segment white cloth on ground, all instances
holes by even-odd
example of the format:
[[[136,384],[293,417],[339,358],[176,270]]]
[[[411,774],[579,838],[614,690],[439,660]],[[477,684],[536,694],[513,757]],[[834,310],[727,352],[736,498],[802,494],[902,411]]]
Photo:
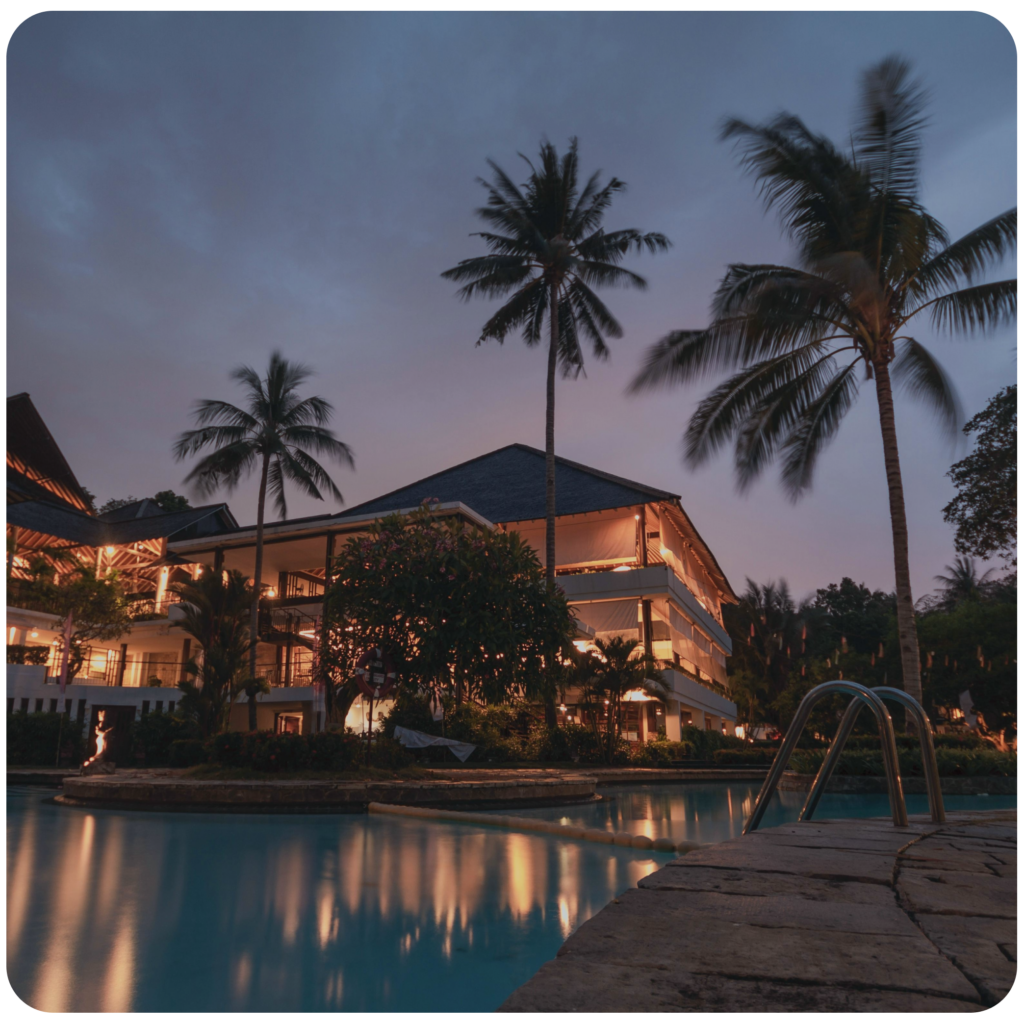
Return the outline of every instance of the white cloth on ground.
[[[394,730],[394,738],[405,747],[412,749],[417,749],[432,746],[441,746],[448,747],[460,761],[465,762],[475,749],[476,745],[466,742],[433,735],[399,726]]]

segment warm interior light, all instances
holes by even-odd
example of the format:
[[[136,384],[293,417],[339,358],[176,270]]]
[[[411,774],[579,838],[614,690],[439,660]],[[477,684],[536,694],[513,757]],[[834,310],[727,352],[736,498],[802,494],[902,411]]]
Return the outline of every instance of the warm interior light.
[[[638,514],[636,514],[634,518],[638,521],[640,520],[640,515]]]
[[[662,556],[666,556],[670,554],[670,553],[669,549],[665,547],[661,547],[660,552]]]
[[[112,556],[115,552],[115,548],[113,545],[109,545],[105,548],[107,556]]]
[[[30,634],[31,637],[34,638],[38,637],[38,635],[39,635],[37,630],[32,630]]]
[[[562,713],[566,713],[567,708],[565,704],[561,704],[559,709]]]
[[[270,598],[276,598],[276,588],[270,588],[267,592],[267,596]]]
[[[629,565],[621,565],[616,567],[611,571],[616,572],[630,571],[633,567]]]

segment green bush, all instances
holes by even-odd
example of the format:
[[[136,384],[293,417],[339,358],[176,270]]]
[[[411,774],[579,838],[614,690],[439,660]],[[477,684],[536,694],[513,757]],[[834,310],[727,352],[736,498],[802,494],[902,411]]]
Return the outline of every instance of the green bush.
[[[770,765],[774,759],[777,752],[778,747],[749,748],[745,749],[723,749],[716,751],[711,758],[716,764],[727,765]]]
[[[168,762],[171,767],[185,768],[206,762],[206,755],[205,744],[201,740],[194,738],[182,738],[173,740],[169,744]]]
[[[400,770],[412,764],[414,760],[414,754],[395,740],[382,734],[375,738],[371,747],[371,763],[373,767],[389,770]]]
[[[58,736],[60,744],[60,767],[76,766],[84,760],[86,745],[84,735],[84,724],[69,716],[48,712],[36,712],[30,713],[16,712],[7,716],[7,765],[42,766],[53,767],[57,765]]]
[[[341,772],[350,770],[363,763],[365,749],[359,738],[350,732],[333,731],[311,735],[292,734],[276,734],[269,731],[244,733],[230,732],[211,737],[204,745],[204,760],[227,767],[266,772],[323,771]]]
[[[1008,776],[1016,774],[1016,755],[992,750],[969,750],[942,748],[935,751],[940,776]],[[843,751],[834,774],[850,776],[885,776],[884,766],[880,751]],[[790,769],[803,774],[816,774],[825,756],[823,751],[797,750],[790,762]],[[900,772],[909,777],[919,777],[923,775],[920,749],[908,748],[899,750]]]
[[[989,750],[996,749],[991,741],[975,733],[936,734],[933,738],[935,749],[944,748],[970,750]],[[851,736],[847,742],[845,750],[860,750],[881,751],[880,739],[877,733]],[[899,733],[895,735],[898,749],[918,749],[920,745],[918,736]]]
[[[668,767],[674,762],[682,760],[692,756],[693,746],[687,742],[671,741],[659,738],[631,748],[629,762],[633,765],[647,767]]]
[[[197,733],[195,723],[170,713],[154,712],[143,716],[131,725],[131,744],[132,754],[136,763],[149,767],[171,765],[171,748],[174,741],[197,739]]]
[[[7,644],[7,664],[16,664],[44,665],[48,662],[51,648],[49,646],[35,645]]]

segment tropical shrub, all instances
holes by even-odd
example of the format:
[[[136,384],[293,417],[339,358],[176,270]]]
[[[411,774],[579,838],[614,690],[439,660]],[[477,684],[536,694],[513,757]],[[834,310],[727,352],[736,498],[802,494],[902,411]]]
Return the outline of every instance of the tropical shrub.
[[[168,754],[168,766],[179,768],[191,767],[206,761],[206,751],[204,742],[196,738],[179,738],[171,741]]]
[[[646,767],[667,767],[674,762],[692,757],[693,747],[690,743],[658,739],[637,745],[631,749],[629,757],[629,764]]]
[[[84,724],[69,716],[49,712],[17,713],[7,715],[7,765],[15,765],[56,767],[57,761],[58,741],[60,745],[60,766],[79,765],[85,756]]]
[[[130,740],[133,758],[139,764],[149,767],[171,765],[171,747],[176,740],[190,740],[198,738],[196,727],[193,722],[175,714],[155,712],[144,715],[138,720],[132,723]]]
[[[224,733],[207,740],[204,746],[204,760],[227,767],[264,772],[321,771],[343,772],[351,770],[363,763],[365,749],[359,738],[350,732],[333,731],[311,735],[292,734],[278,734],[268,731],[243,733]]]
[[[375,738],[371,747],[371,763],[373,767],[389,770],[399,770],[413,764],[414,756],[412,752],[393,739],[380,735]]]
[[[714,752],[712,759],[716,764],[741,766],[746,765],[758,766],[771,764],[775,757],[778,748],[762,747],[763,748],[734,749],[721,749]]]

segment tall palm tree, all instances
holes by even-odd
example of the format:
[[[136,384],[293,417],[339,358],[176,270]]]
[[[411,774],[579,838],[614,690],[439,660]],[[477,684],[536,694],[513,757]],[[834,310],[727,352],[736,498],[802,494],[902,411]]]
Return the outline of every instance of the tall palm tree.
[[[884,452],[894,552],[898,629],[905,690],[920,699],[920,663],[910,581],[907,526],[894,414],[893,382],[930,405],[952,435],[960,420],[956,395],[944,371],[912,332],[926,314],[936,330],[968,335],[1012,321],[1016,311],[1016,280],[982,281],[990,267],[1016,247],[1016,208],[1003,213],[951,244],[942,225],[919,204],[918,180],[924,94],[905,61],[891,56],[868,70],[862,78],[860,119],[846,153],[787,113],[757,127],[732,118],[724,124],[723,138],[737,140],[743,167],[754,175],[766,207],[778,210],[784,228],[798,247],[799,266],[730,265],[713,299],[713,321],[707,329],[673,332],[654,345],[631,391],[666,383],[687,383],[726,370],[742,369],[710,392],[692,416],[684,436],[686,462],[696,467],[734,438],[737,479],[741,491],[777,456],[782,460],[782,483],[794,501],[809,487],[816,461],[856,398],[860,379],[874,382]]]
[[[290,480],[305,494],[324,501],[323,490],[339,502],[344,500],[332,478],[310,452],[331,457],[352,468],[352,452],[326,426],[334,409],[322,397],[299,398],[298,388],[313,372],[306,366],[288,361],[274,351],[264,378],[247,365],[233,370],[231,376],[243,385],[248,400],[244,409],[220,400],[201,400],[195,404],[196,429],[183,432],[172,450],[179,461],[209,448],[215,449],[196,464],[183,482],[193,484],[200,495],[209,495],[223,485],[230,491],[255,469],[260,473],[257,513],[255,564],[250,619],[249,681],[246,686],[250,729],[256,729],[255,697],[260,688],[256,672],[259,600],[261,596],[265,502],[269,490],[280,518],[286,518],[285,480]]]
[[[581,339],[589,341],[595,358],[607,359],[606,337],[621,338],[622,327],[591,288],[610,284],[646,289],[646,280],[619,265],[630,250],[655,252],[667,249],[670,244],[663,234],[627,229],[606,233],[601,224],[614,196],[625,189],[625,184],[614,176],[602,187],[599,170],[579,189],[577,141],[574,137],[561,159],[551,143],[541,142],[539,166],[522,157],[531,170],[527,182],[518,187],[494,161],[488,160],[494,180],[477,179],[488,192],[487,204],[475,212],[492,230],[479,232],[490,254],[464,260],[440,276],[450,281],[466,282],[457,294],[466,302],[475,296],[511,298],[484,324],[477,345],[491,339],[502,343],[507,335],[520,330],[528,347],[541,343],[545,318],[548,324],[546,423],[546,574],[550,587],[555,583],[555,467],[554,442],[555,370],[560,364],[564,378],[582,372],[584,361]]]

